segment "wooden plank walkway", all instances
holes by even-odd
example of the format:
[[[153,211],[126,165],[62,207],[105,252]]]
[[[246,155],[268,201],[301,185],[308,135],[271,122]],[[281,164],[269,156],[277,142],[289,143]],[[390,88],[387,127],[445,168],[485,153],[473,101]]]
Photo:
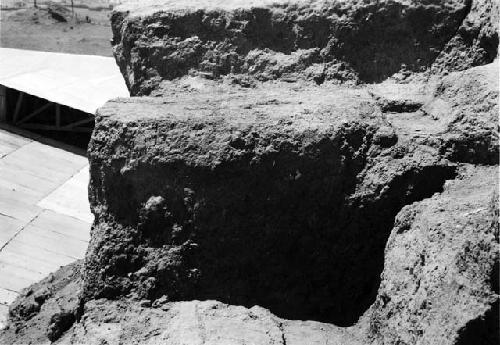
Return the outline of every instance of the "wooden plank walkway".
[[[12,303],[22,289],[39,280],[60,267],[84,256],[88,244],[91,223],[93,218],[89,210],[87,188],[89,178],[87,158],[55,146],[44,144],[35,140],[0,129],[0,329],[4,326],[8,310],[8,305]]]

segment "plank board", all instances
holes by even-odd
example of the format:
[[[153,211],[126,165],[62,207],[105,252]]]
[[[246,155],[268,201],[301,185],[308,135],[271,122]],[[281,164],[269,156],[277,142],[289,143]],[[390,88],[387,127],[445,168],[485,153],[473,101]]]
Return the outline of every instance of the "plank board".
[[[88,242],[90,240],[90,236],[89,227],[90,229],[89,221],[84,221],[71,216],[56,212],[50,209],[44,209],[31,224],[35,227],[48,230],[76,238],[82,241]],[[88,218],[92,217],[87,216]]]
[[[45,209],[52,210],[59,214],[67,215],[87,223],[91,223],[93,220],[93,216],[90,212],[90,207],[88,199],[88,191],[89,173],[88,166],[86,166],[70,179],[61,186],[39,202],[37,205]]]
[[[0,214],[0,248],[4,247],[16,234],[16,233],[22,229],[24,222],[11,217]]]
[[[87,188],[89,179],[88,162],[85,156],[79,155],[54,146],[47,145],[0,129],[0,329],[5,322],[9,304],[16,298],[19,292],[65,265],[84,257],[90,236],[90,228],[93,217],[90,211],[87,194]]]
[[[0,304],[9,305],[16,299],[19,294],[16,292],[0,288]]]
[[[75,238],[71,236],[67,236],[63,234],[45,229],[39,228],[28,224],[12,241],[18,241],[49,252],[66,256],[74,259],[75,260],[83,258],[87,247],[87,242]],[[8,249],[8,244],[6,248]]]
[[[30,143],[31,140],[15,134],[7,132],[0,132],[0,158],[1,158],[13,152],[23,146]]]

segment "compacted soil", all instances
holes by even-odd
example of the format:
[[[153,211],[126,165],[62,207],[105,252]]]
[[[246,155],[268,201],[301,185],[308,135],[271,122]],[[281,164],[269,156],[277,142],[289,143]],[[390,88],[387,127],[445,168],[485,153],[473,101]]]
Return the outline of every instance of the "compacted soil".
[[[498,0],[226,0],[131,0],[111,12],[113,52],[133,98],[111,100],[97,111],[95,127],[88,149],[90,168],[89,200],[95,218],[85,259],[61,270],[27,289],[11,306],[7,328],[0,333],[0,344],[21,344],[310,345],[342,344],[347,345],[454,345],[499,343],[498,104]]]

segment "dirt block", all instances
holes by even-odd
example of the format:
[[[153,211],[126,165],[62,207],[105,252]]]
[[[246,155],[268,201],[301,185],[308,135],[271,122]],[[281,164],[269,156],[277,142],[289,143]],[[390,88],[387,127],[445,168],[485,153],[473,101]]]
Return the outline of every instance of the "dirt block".
[[[370,321],[370,330],[377,344],[473,344],[495,344],[499,342],[498,280],[499,266],[498,200],[497,181],[498,167],[473,168],[469,166],[460,173],[460,180],[447,183],[443,193],[404,208],[397,216],[394,228],[386,246],[385,265],[381,284]]]
[[[169,80],[193,73],[216,79],[229,74],[245,74],[260,80],[287,80],[308,79],[321,83],[327,80],[359,82],[379,82],[399,72],[411,73],[424,71],[430,66],[456,32],[470,9],[470,0],[441,1],[435,0],[426,2],[401,0],[339,1],[328,0],[314,1],[264,1],[187,1],[163,0],[155,1],[127,2],[115,9],[112,18],[114,52],[132,95],[148,95],[163,80]]]
[[[215,88],[192,93],[180,92],[168,98],[135,98],[110,102],[99,111],[89,153],[91,176],[90,199],[96,218],[85,266],[85,297],[111,297],[130,293],[153,300],[167,294],[169,300],[216,299],[227,303],[249,305],[259,304],[285,316],[324,319],[332,313],[343,319],[341,310],[333,310],[339,301],[331,296],[349,287],[351,282],[340,282],[341,273],[325,269],[341,257],[347,243],[332,244],[324,238],[334,239],[341,231],[338,213],[346,197],[354,188],[357,174],[363,169],[372,138],[377,129],[377,111],[367,93],[343,88],[317,90],[279,84],[255,89],[227,92]],[[339,279],[335,286],[324,286],[325,280],[334,281]]]

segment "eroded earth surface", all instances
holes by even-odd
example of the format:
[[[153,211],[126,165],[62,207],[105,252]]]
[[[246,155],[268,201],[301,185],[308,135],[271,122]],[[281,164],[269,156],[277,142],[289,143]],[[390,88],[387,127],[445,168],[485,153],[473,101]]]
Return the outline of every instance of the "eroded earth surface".
[[[12,306],[8,328],[0,334],[0,343],[116,344],[498,344],[498,268],[499,255],[498,208],[498,1],[489,1],[225,1],[162,1],[132,1],[115,9],[112,18],[114,53],[134,98],[111,100],[96,114],[96,125],[88,150],[91,174],[90,199],[95,219],[85,261],[67,267],[27,290]]]

